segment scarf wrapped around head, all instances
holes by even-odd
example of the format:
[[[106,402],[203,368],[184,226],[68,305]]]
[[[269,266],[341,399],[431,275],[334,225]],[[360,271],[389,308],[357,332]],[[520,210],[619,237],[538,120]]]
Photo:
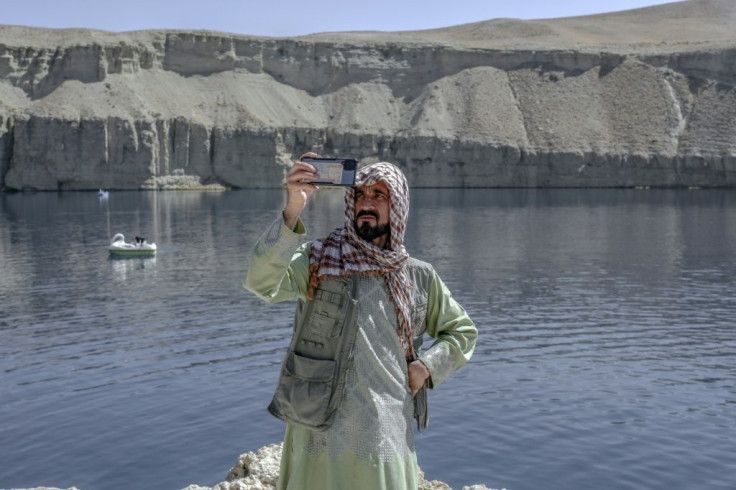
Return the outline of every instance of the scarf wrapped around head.
[[[404,266],[409,257],[403,243],[409,211],[409,188],[405,177],[399,168],[388,162],[381,162],[361,168],[356,177],[356,187],[375,185],[379,180],[389,188],[390,228],[390,235],[387,248],[383,249],[359,237],[354,227],[355,209],[355,187],[350,187],[345,193],[345,223],[325,238],[312,243],[310,258],[310,278],[309,299],[313,298],[314,289],[326,278],[345,278],[352,274],[365,275],[380,275],[384,277],[387,290],[394,305],[398,320],[398,333],[408,358],[414,358],[413,341],[410,317],[409,283]]]

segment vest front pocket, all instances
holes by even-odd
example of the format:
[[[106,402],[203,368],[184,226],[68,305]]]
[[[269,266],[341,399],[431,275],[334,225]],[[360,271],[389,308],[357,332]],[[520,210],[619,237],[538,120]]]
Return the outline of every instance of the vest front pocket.
[[[329,418],[328,408],[333,389],[333,381],[336,364],[334,360],[320,360],[301,356],[291,351],[288,356],[284,365],[284,382],[280,383],[275,397],[280,415],[288,420],[312,428],[319,428]]]
[[[335,360],[321,360],[302,356],[296,353],[291,353],[290,359],[291,363],[287,362],[287,370],[289,374],[295,377],[306,381],[323,382],[329,382],[333,379],[335,364]]]

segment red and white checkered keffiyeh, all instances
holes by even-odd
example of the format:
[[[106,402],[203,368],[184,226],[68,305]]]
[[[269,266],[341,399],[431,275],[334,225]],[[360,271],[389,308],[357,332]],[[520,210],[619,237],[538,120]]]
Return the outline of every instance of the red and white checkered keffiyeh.
[[[399,168],[390,163],[382,162],[361,168],[356,177],[356,187],[375,185],[379,180],[389,188],[390,228],[389,244],[384,250],[359,237],[354,227],[355,207],[355,187],[350,187],[345,193],[345,223],[325,238],[313,241],[310,256],[310,281],[309,298],[313,297],[313,292],[320,282],[327,278],[345,278],[352,274],[365,275],[380,275],[384,277],[387,290],[394,304],[398,320],[398,333],[408,359],[414,357],[410,314],[409,283],[404,266],[409,258],[403,243],[409,211],[409,188],[405,177]]]

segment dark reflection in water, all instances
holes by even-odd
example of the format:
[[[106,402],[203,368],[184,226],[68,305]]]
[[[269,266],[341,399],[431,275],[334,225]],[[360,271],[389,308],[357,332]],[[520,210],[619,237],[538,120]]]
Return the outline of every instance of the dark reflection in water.
[[[430,479],[441,479],[456,489],[475,482],[508,489],[573,488],[619,489],[730,488],[736,473],[734,430],[736,423],[736,193],[731,191],[611,190],[414,190],[407,242],[410,253],[432,263],[478,324],[482,335],[473,361],[430,395],[431,427],[417,437],[420,463]],[[112,192],[105,202],[94,193],[0,194],[0,487],[42,486],[125,489],[132,486],[180,489],[191,483],[211,486],[221,480],[240,453],[280,440],[284,426],[265,412],[291,328],[293,304],[266,306],[239,288],[253,242],[282,208],[282,191],[263,190],[222,193],[164,193]],[[343,221],[341,192],[320,191],[303,215],[312,237],[322,236]],[[111,260],[105,247],[116,232],[145,236],[160,247],[156,258]]]

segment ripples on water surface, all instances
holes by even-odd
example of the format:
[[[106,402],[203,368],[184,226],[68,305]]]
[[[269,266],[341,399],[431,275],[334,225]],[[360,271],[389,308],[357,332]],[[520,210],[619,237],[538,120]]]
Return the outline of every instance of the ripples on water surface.
[[[479,325],[481,336],[473,361],[431,395],[431,428],[417,436],[419,460],[429,478],[446,481],[455,489],[474,482],[511,490],[552,488],[613,489],[731,488],[736,478],[736,331],[736,194],[730,191],[528,190],[414,190],[407,246],[412,255],[430,261]],[[102,203],[94,193],[0,194],[0,487],[51,485],[84,489],[181,488],[191,483],[211,485],[222,480],[238,454],[281,439],[284,426],[265,411],[290,332],[293,304],[266,306],[239,288],[253,242],[283,205],[280,190],[222,193],[158,193],[114,192]],[[318,193],[304,217],[315,237],[342,222],[342,197],[336,192]],[[160,246],[157,258],[114,260],[107,257],[106,244],[115,232],[146,236]]]

